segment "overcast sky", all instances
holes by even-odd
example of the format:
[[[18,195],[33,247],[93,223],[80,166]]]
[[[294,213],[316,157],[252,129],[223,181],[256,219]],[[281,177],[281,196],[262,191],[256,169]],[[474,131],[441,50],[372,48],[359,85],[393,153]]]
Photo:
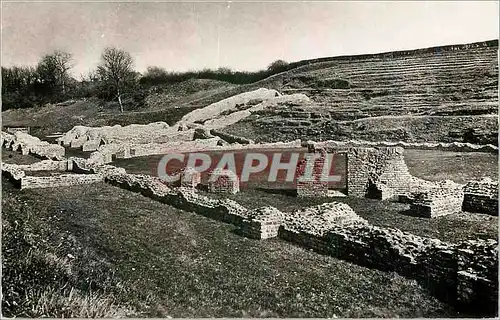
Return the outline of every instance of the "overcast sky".
[[[35,65],[42,55],[58,49],[72,53],[76,63],[73,74],[77,76],[94,68],[103,49],[107,46],[115,46],[130,52],[134,58],[136,70],[144,71],[147,66],[154,65],[177,71],[206,68],[229,67],[233,69],[251,71],[264,68],[271,62],[277,59],[292,61],[321,57],[351,54],[369,53],[498,39],[499,6],[497,1],[479,2],[450,1],[438,2],[283,2],[243,3],[235,1],[214,3],[50,3],[2,3],[2,65]]]

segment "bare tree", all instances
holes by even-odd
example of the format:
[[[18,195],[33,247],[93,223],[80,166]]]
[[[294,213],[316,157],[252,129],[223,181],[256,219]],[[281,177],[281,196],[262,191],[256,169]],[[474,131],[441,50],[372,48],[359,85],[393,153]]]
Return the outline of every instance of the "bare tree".
[[[279,71],[284,70],[284,68],[289,64],[285,61],[280,59],[273,62],[268,66],[267,70],[270,71]]]
[[[134,78],[135,74],[133,71],[133,59],[129,53],[123,50],[107,47],[101,56],[101,61],[97,69],[97,71],[101,78],[114,88],[117,94],[117,98],[120,106],[120,111],[123,112],[122,95],[125,88]]]
[[[66,84],[69,78],[70,77],[68,73],[70,69],[74,67],[72,55],[69,53],[57,50],[52,53],[43,56],[37,67],[39,73],[42,78],[45,82],[53,82],[53,86],[60,86],[64,95],[66,92]]]

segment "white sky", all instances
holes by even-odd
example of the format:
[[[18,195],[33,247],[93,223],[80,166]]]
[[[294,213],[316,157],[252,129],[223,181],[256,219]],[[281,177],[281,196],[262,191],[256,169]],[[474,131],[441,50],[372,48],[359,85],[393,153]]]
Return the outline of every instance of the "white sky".
[[[147,66],[156,65],[174,71],[181,71],[206,68],[229,67],[233,69],[253,71],[264,68],[271,62],[277,59],[292,61],[337,55],[370,53],[498,39],[499,19],[499,5],[498,1],[388,2],[289,2],[243,3],[234,1],[215,3],[60,3],[2,3],[2,65],[35,65],[41,56],[56,49],[72,52],[76,63],[73,73],[76,75],[94,69],[105,46],[116,46],[130,52],[134,56],[136,69],[143,72]]]

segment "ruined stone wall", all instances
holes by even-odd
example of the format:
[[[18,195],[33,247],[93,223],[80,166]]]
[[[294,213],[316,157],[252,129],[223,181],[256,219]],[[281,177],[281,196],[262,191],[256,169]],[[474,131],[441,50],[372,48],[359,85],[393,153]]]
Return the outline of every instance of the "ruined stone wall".
[[[8,178],[16,187],[20,188],[21,184],[21,180],[25,175],[25,171],[21,169],[16,165],[4,163],[2,163],[1,166],[2,171],[2,175]]]
[[[273,207],[263,207],[258,209],[250,210],[247,214],[247,218],[242,220],[239,226],[242,234],[247,237],[255,239],[265,239],[274,238],[278,236],[278,231],[281,224],[284,218],[283,213],[277,209]]]
[[[24,171],[68,171],[68,161],[66,160],[55,161],[53,160],[44,160],[28,165],[17,165],[18,168]]]
[[[498,242],[493,240],[485,240],[477,241],[475,247],[467,243],[451,244],[434,239],[421,237],[406,233],[396,229],[379,227],[361,223],[334,227],[323,234],[307,232],[296,228],[291,228],[286,224],[279,228],[279,237],[307,248],[364,266],[381,270],[396,272],[410,278],[418,280],[420,284],[430,289],[433,294],[454,304],[464,307],[475,308],[479,305],[494,314],[498,301],[498,277],[497,273],[498,265]]]
[[[322,150],[321,154],[319,158],[315,160],[314,165],[312,168],[311,177],[308,177],[308,173],[306,171],[306,163],[307,163],[305,159],[300,160],[297,166],[296,171],[296,175],[297,179],[296,183],[297,189],[297,197],[326,197],[328,194],[328,182],[322,180],[323,176],[322,172],[324,167],[326,164],[326,152]]]
[[[417,185],[416,178],[411,176],[404,161],[403,152],[403,148],[389,148],[349,148],[347,152],[347,185],[348,195],[359,197],[372,197],[380,199],[387,199],[397,197],[397,195],[409,192],[412,186]]]
[[[198,213],[216,220],[237,225],[241,224],[248,210],[232,200],[226,199],[222,200],[218,199],[213,199],[199,194],[192,188],[183,188],[171,189],[167,186],[158,178],[145,175],[123,174],[111,174],[106,176],[106,181],[114,185],[137,192],[161,202],[168,204],[180,209]]]
[[[36,137],[30,135],[21,131],[17,131],[13,134],[9,134],[2,131],[2,145],[7,148],[10,148],[15,151],[21,151],[22,155],[32,154],[38,157],[50,159],[63,159],[65,154],[65,148],[55,144],[51,144]]]
[[[434,186],[423,192],[419,192],[411,196],[413,199],[410,206],[410,211],[412,215],[430,218],[460,212],[462,208],[462,204],[464,200],[464,195],[463,186],[448,180],[446,181],[436,182]]]
[[[47,188],[65,186],[70,186],[77,185],[94,183],[103,181],[104,179],[103,175],[91,174],[61,174],[63,175],[40,177],[30,176],[26,176],[21,179],[21,189],[43,188]]]
[[[480,181],[472,181],[466,184],[464,188],[464,198],[462,207],[463,211],[471,212],[484,213],[492,215],[498,215],[498,181],[493,181],[490,179],[484,179]]]
[[[318,148],[335,148],[358,147],[401,147],[407,149],[436,150],[462,152],[483,152],[498,153],[498,147],[490,144],[485,145],[481,145],[469,143],[454,142],[450,143],[441,142],[437,143],[431,143],[409,142],[399,141],[395,142],[385,141],[377,142],[360,140],[338,141],[329,140],[319,142],[309,141],[304,143],[305,146],[311,144],[315,145]]]
[[[219,130],[214,129],[210,129],[210,134],[217,136],[229,143],[237,143],[249,145],[250,144],[254,144],[254,141],[250,139],[244,137],[238,136],[223,132]]]
[[[449,185],[424,180],[411,175],[404,160],[404,149],[400,147],[378,147],[374,148],[349,148],[347,152],[347,187],[348,195],[358,197],[369,197],[379,199],[392,199],[409,202],[410,194],[427,192],[426,191],[432,188],[436,193],[440,188],[449,187]],[[454,184],[450,189],[457,190]]]
[[[133,124],[122,127],[121,125],[97,127],[75,126],[61,137],[57,139],[58,143],[65,146],[70,146],[76,148],[85,147],[88,151],[92,151],[92,147],[99,146],[100,141],[106,144],[111,143],[127,142],[140,143],[157,142],[157,143],[169,141],[172,136],[178,135],[176,127],[170,127],[164,122],[157,122],[144,125]]]
[[[210,172],[210,177],[208,183],[208,188],[209,192],[216,193],[237,194],[240,190],[239,181],[239,177],[233,172],[229,170],[220,169],[216,169]]]
[[[457,284],[457,303],[472,304],[478,309],[492,313],[496,311],[494,305],[498,306],[498,242],[492,240],[482,241],[468,240],[457,245],[458,261]]]

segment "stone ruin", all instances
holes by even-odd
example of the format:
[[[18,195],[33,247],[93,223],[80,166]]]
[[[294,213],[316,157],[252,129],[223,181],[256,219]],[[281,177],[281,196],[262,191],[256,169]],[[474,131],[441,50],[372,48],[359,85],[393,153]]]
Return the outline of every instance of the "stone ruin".
[[[177,187],[194,188],[196,188],[201,182],[201,173],[194,169],[190,167],[185,167],[180,170],[176,173],[173,174],[179,174],[180,178],[173,185]]]
[[[30,127],[6,127],[6,131],[11,134],[15,134],[14,133],[19,131],[20,132],[27,133],[25,134],[30,134]]]
[[[328,197],[328,181],[322,181],[321,179],[323,175],[322,173],[326,160],[326,152],[324,149],[320,149],[319,151],[321,155],[318,159],[315,159],[314,165],[312,168],[311,177],[308,176],[306,165],[306,159],[303,159],[298,162],[296,170],[296,174],[297,180],[296,179],[297,197]]]
[[[224,169],[216,169],[211,171],[208,183],[208,191],[214,193],[218,193],[235,194],[239,192],[239,179],[237,175],[233,171]]]
[[[72,176],[70,185],[84,183],[83,181],[104,181],[136,192],[184,210],[193,211],[221,221],[231,223],[239,227],[243,235],[259,239],[278,238],[295,243],[310,249],[358,264],[386,271],[394,271],[417,280],[429,288],[444,288],[446,298],[458,303],[468,305],[475,304],[485,308],[492,308],[497,304],[498,282],[498,242],[494,240],[469,241],[456,244],[452,244],[434,239],[421,237],[406,233],[396,229],[373,226],[359,216],[346,204],[333,202],[288,213],[284,213],[272,207],[249,210],[235,202],[227,199],[214,199],[198,194],[193,187],[171,189],[158,178],[145,175],[127,174],[124,169],[97,163],[81,158],[71,158],[66,160],[54,161],[50,160],[30,165],[14,165],[2,164],[2,170],[19,179],[25,178],[25,171],[34,170],[64,170],[79,173]],[[217,170],[213,173],[217,178],[211,187],[212,191],[234,192],[239,186],[237,176],[230,170]],[[363,194],[369,192],[370,182],[381,183],[381,179],[369,174],[351,180],[364,186]],[[42,179],[38,181],[24,180],[36,187],[52,187],[56,184],[65,185],[66,181],[54,181],[49,177],[35,177]],[[396,189],[397,183],[388,179],[386,185]],[[382,176],[384,172],[376,167],[368,173],[377,172]],[[191,182],[195,184],[198,178],[192,178]],[[498,191],[488,191],[491,196]],[[472,182],[469,189],[474,190]],[[408,193],[409,200],[413,194]]]
[[[462,204],[464,200],[464,195],[463,186],[448,180],[438,182],[427,190],[422,192],[416,192],[411,195],[412,200],[410,204],[410,214],[417,216],[431,218],[456,213],[462,211]]]
[[[348,204],[337,202],[330,202],[300,210],[296,210],[289,214],[285,215],[283,222],[283,229],[293,232],[302,232],[317,236],[322,236],[330,229],[340,226],[345,226],[355,224],[367,224],[368,222],[355,213],[353,209]]]
[[[107,144],[115,142],[135,142],[139,143],[156,142],[164,142],[168,135],[172,133],[173,129],[169,125],[164,122],[157,122],[144,125],[133,124],[123,127],[121,125],[97,127],[76,126],[55,141],[64,146],[70,146],[73,148],[82,148],[86,151],[91,151],[96,150],[102,144]]]
[[[464,199],[462,209],[463,211],[480,213],[484,213],[492,215],[498,215],[498,181],[494,181],[488,178],[485,178],[480,181],[472,181],[466,184],[464,188]]]
[[[365,197],[383,200],[389,199],[411,204],[410,211],[413,215],[431,218],[461,211],[464,196],[463,185],[448,181],[432,182],[412,176],[404,160],[404,149],[400,147],[342,147],[322,145],[318,147],[312,143],[308,145],[310,152],[321,152],[320,163],[324,163],[325,153],[345,153],[347,160],[347,195],[355,197]],[[297,184],[297,196],[322,197],[328,194],[328,184],[317,181],[311,181]],[[303,172],[304,163],[298,166],[298,173]],[[318,172],[314,172],[315,177],[321,175],[318,168]]]
[[[11,180],[13,184],[21,189],[48,188],[85,184],[89,184],[104,181],[104,175],[100,174],[86,174],[64,173],[65,172],[73,172],[72,167],[71,160],[60,160],[58,161],[47,160],[27,165],[22,165],[2,163],[2,174]],[[49,172],[51,175],[39,176],[34,176],[32,172]],[[30,173],[33,175],[26,175]]]
[[[257,239],[265,239],[274,238],[278,236],[278,232],[279,228],[282,223],[284,216],[282,212],[277,209],[273,207],[262,207],[248,212],[246,218],[242,222],[240,228],[243,235],[250,238]]]
[[[12,134],[4,132],[1,133],[1,142],[4,147],[8,149],[10,148],[14,151],[21,151],[22,155],[32,154],[32,155],[43,158],[56,159],[64,159],[65,151],[64,147],[55,144],[51,144],[36,137],[30,135],[21,131],[17,131]]]

